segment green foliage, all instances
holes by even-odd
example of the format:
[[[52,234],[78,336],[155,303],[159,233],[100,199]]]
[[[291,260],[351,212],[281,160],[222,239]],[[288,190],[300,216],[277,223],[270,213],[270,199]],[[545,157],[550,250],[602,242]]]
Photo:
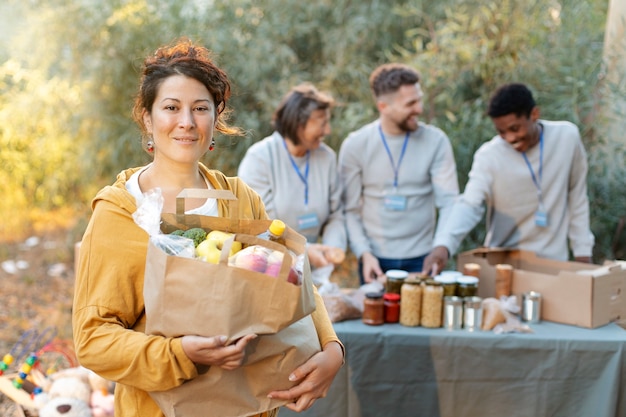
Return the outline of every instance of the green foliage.
[[[531,85],[545,118],[572,120],[581,128],[590,157],[589,187],[594,231],[597,237],[596,260],[609,256],[611,230],[623,211],[624,162],[623,148],[600,131],[596,111],[603,36],[607,9],[606,0],[501,0],[446,0],[435,2],[420,0],[320,0],[312,3],[293,0],[215,0],[211,1],[129,0],[32,0],[28,2],[6,0],[0,7],[6,35],[0,42],[0,193],[0,212],[3,218],[16,217],[26,208],[45,210],[76,204],[88,215],[88,202],[98,188],[111,182],[120,170],[150,161],[141,148],[139,131],[130,116],[143,57],[159,46],[184,36],[200,42],[212,50],[218,63],[228,71],[233,84],[232,123],[248,131],[244,137],[217,137],[217,151],[207,153],[206,164],[233,176],[247,147],[271,132],[270,116],[283,95],[295,84],[308,80],[335,97],[340,105],[333,112],[333,133],[326,141],[337,150],[346,134],[377,116],[367,81],[372,68],[389,60],[413,64],[422,74],[427,106],[423,119],[442,128],[453,142],[461,187],[466,183],[474,151],[495,132],[484,112],[489,95],[501,83],[516,80]],[[482,242],[484,228],[479,226],[465,242],[466,249]]]
[[[612,257],[607,231],[615,227],[617,214],[623,215],[625,204],[605,203],[620,197],[624,186],[623,153],[618,146],[608,152],[596,144],[597,116],[596,112],[598,79],[602,57],[603,28],[606,17],[606,4],[602,1],[573,1],[533,0],[529,2],[460,0],[448,3],[443,18],[424,17],[425,25],[412,31],[412,48],[399,51],[399,59],[421,70],[427,101],[426,118],[447,132],[453,143],[461,188],[465,185],[475,150],[496,133],[484,111],[490,95],[501,83],[516,81],[528,84],[534,92],[544,118],[556,120],[570,120],[578,125],[590,155],[590,173],[588,180],[591,205],[592,229],[596,237],[595,259],[599,260]],[[474,230],[463,244],[462,250],[480,245],[485,237],[482,225]],[[405,15],[426,16],[420,6],[408,6],[400,12]]]

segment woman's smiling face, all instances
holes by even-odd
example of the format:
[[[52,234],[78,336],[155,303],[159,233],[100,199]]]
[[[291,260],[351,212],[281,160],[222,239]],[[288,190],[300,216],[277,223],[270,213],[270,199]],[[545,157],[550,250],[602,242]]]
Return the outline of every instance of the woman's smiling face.
[[[159,88],[155,101],[149,113],[145,111],[143,115],[144,124],[154,143],[154,158],[165,158],[177,163],[196,163],[208,150],[212,140],[215,124],[215,106],[213,97],[204,85],[196,79],[181,75],[173,75],[163,80]]]

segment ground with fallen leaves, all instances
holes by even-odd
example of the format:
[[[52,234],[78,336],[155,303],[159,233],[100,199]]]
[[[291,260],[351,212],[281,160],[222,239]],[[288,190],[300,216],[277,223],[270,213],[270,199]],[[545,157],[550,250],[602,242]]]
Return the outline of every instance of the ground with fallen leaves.
[[[20,242],[0,244],[0,357],[10,352],[23,334],[30,330],[49,333],[53,328],[58,339],[71,340],[71,312],[74,277],[74,232],[66,230],[56,230],[37,236],[32,236]],[[14,417],[23,415],[8,398],[0,393],[0,417]]]
[[[74,230],[57,230],[37,236],[32,236],[19,242],[11,243],[0,243],[0,359],[9,352],[23,334],[32,328],[42,332],[51,326],[55,327],[57,339],[71,341],[71,314],[74,279],[74,246],[78,238]],[[354,274],[355,261],[353,256],[348,256],[345,265],[334,272],[331,280],[343,287],[353,287],[358,285],[358,279]],[[0,417],[23,417],[24,415],[8,397],[0,393]]]

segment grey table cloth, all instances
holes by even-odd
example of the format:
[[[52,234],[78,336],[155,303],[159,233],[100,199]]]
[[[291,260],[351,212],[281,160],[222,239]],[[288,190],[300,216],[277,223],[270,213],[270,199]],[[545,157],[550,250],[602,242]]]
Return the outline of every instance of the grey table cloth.
[[[334,324],[336,331],[346,348],[346,364],[337,375],[326,398],[318,400],[312,408],[302,413],[295,413],[283,407],[279,417],[388,417],[477,417],[535,417],[539,416],[588,417],[626,417],[626,331],[614,323],[595,329],[587,329],[547,322],[532,325],[533,333],[496,334],[489,332],[448,331],[443,329],[410,328],[397,324],[366,326],[359,319]]]

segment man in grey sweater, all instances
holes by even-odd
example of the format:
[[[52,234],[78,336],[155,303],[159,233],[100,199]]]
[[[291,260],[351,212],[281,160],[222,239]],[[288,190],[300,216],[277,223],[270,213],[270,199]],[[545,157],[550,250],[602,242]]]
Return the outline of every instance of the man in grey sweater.
[[[568,242],[576,261],[590,263],[594,239],[590,229],[589,210],[586,183],[587,166],[586,155],[577,126],[569,122],[542,120],[530,90],[524,84],[514,83],[501,86],[490,100],[488,112],[498,133],[495,137],[481,146],[475,154],[467,185],[454,207],[444,230],[435,240],[436,247],[424,262],[424,269],[429,270],[433,264],[443,264],[457,251],[462,240],[480,222],[487,206],[487,233],[484,245],[488,247],[505,247],[532,251],[543,257],[559,260],[569,260]]]
[[[339,153],[339,168],[343,189],[343,197],[348,238],[351,250],[359,260],[359,270],[362,283],[377,279],[390,269],[402,269],[411,272],[421,272],[424,258],[431,250],[435,232],[445,220],[459,192],[456,166],[450,141],[443,131],[434,126],[423,123],[418,120],[423,110],[423,96],[418,73],[413,69],[403,64],[385,64],[374,70],[370,77],[370,85],[380,117],[376,120],[349,134],[342,144]]]

